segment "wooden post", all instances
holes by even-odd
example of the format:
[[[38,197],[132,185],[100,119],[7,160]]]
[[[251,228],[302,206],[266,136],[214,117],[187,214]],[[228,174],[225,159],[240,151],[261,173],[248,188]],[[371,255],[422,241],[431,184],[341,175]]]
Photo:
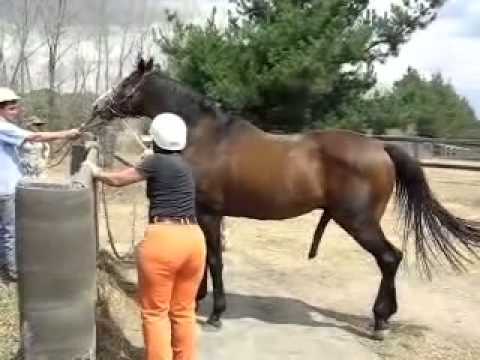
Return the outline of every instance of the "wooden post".
[[[72,149],[70,167],[70,175],[72,175],[78,172],[81,166],[82,162],[86,159],[87,153],[87,149],[84,143],[80,143],[78,144],[74,144],[72,145]]]
[[[72,152],[72,169],[74,166],[78,166],[78,170],[72,174],[72,183],[82,186],[91,188],[92,192],[93,200],[92,198],[93,204],[94,217],[96,236],[96,240],[97,252],[100,246],[99,241],[98,207],[98,194],[96,182],[94,181],[89,167],[82,166],[85,160],[98,165],[98,159],[99,155],[98,144],[93,141],[89,141],[84,144],[85,155],[78,165],[76,161],[81,158],[81,150],[78,150],[79,153],[78,158],[75,159],[75,163],[74,165],[73,154]]]

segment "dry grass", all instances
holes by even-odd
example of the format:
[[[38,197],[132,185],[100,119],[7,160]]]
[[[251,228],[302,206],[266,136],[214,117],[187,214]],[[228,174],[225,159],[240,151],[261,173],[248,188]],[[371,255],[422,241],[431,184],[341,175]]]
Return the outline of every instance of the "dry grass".
[[[107,253],[102,251],[98,258],[97,284],[98,294],[98,300],[96,310],[97,332],[97,360],[108,360],[112,359],[127,360],[139,360],[143,358],[143,350],[130,342],[125,333],[125,329],[118,322],[118,317],[123,316],[127,317],[132,316],[138,317],[138,314],[133,314],[131,310],[125,304],[126,298],[131,297],[135,291],[127,281],[116,271],[115,260]]]
[[[15,358],[19,347],[19,337],[17,297],[16,286],[12,285],[5,287],[0,284],[0,360],[9,360]]]
[[[328,226],[317,260],[307,261],[306,256],[313,232],[319,217],[319,212],[282,222],[252,221],[241,219],[227,219],[232,249],[226,254],[225,283],[230,291],[282,299],[288,297],[331,311],[369,318],[371,305],[378,285],[378,272],[374,261],[339,228],[332,224]],[[478,306],[480,298],[476,290],[480,284],[480,267],[476,263],[468,276],[437,273],[433,283],[425,283],[402,271],[398,281],[400,310],[392,336],[382,343],[359,339],[364,345],[377,353],[381,359],[392,360],[480,360],[480,346],[478,325]],[[102,289],[97,309],[98,359],[140,360],[143,352],[129,340],[125,325],[117,321],[119,316],[139,321],[139,317],[125,300],[125,290],[106,267],[99,270],[99,283]],[[478,192],[478,173],[430,169],[426,172],[434,191],[445,206],[457,215],[475,220],[479,219],[480,196]],[[129,250],[132,237],[132,223],[133,201],[137,206],[136,240],[140,239],[143,230],[145,201],[143,188],[139,186],[132,189],[112,190],[108,194],[113,230],[123,252]],[[16,294],[14,289],[0,291],[0,360],[9,360],[15,356],[18,346],[18,332]],[[390,207],[383,221],[388,238],[397,243],[400,235],[394,225],[396,216]]]

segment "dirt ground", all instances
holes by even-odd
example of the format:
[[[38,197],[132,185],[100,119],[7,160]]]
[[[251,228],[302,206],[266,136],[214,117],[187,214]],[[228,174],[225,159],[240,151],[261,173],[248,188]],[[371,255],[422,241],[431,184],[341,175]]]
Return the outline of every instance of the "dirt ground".
[[[455,274],[447,269],[435,269],[433,281],[423,280],[416,272],[415,267],[401,267],[397,283],[399,311],[393,318],[393,330],[385,341],[380,342],[370,339],[371,309],[379,284],[379,274],[375,261],[333,222],[329,224],[320,247],[319,256],[311,261],[306,258],[313,233],[322,212],[318,211],[293,219],[282,221],[259,221],[231,218],[227,219],[229,248],[225,255],[224,278],[228,304],[223,330],[215,333],[202,330],[202,353],[204,359],[245,358],[268,359],[307,359],[321,357],[327,359],[469,359],[480,360],[480,291],[480,264],[473,264],[468,274]],[[480,193],[478,186],[478,173],[464,171],[429,169],[427,175],[433,190],[443,204],[456,215],[480,221]],[[143,189],[132,189],[117,191],[110,202],[112,225],[121,251],[131,249],[133,227],[131,214],[136,211],[136,241],[140,240],[144,221]],[[384,229],[390,241],[399,244],[400,233],[394,208],[390,205],[383,220]],[[141,334],[139,322],[132,326],[132,318],[128,316],[119,323],[124,323],[134,342],[141,347]],[[201,308],[205,316],[211,308],[208,300]]]
[[[383,342],[372,340],[370,336],[371,310],[379,284],[379,273],[374,260],[334,223],[329,223],[316,259],[308,260],[307,255],[312,236],[321,213],[317,211],[294,219],[282,221],[260,221],[227,218],[229,248],[225,254],[224,276],[228,305],[222,330],[213,332],[206,328],[201,329],[201,359],[347,359],[360,360],[364,359],[475,360],[480,359],[480,276],[480,263],[472,264],[468,274],[455,274],[447,269],[436,269],[432,282],[421,279],[413,268],[402,267],[397,278],[399,312],[393,318],[393,330]],[[456,215],[480,221],[479,173],[463,171],[427,169],[428,178],[434,192],[443,204]],[[127,189],[109,190],[108,195],[112,229],[120,253],[130,251],[141,238],[145,221],[145,203],[142,185]],[[110,291],[109,317],[115,322],[115,331],[130,348],[116,358],[140,359],[142,346],[140,322],[134,299],[134,285],[130,284],[129,298],[116,291]],[[390,205],[383,220],[383,227],[389,239],[398,245],[400,232],[397,226],[397,214]],[[0,321],[0,334],[10,333],[9,347],[15,337],[11,330],[12,322]],[[134,269],[126,267],[125,276],[133,282],[135,277]],[[211,307],[208,299],[202,306],[202,314],[206,315]],[[101,227],[102,242],[106,242],[103,221]],[[0,355],[3,344],[4,340],[0,340]]]

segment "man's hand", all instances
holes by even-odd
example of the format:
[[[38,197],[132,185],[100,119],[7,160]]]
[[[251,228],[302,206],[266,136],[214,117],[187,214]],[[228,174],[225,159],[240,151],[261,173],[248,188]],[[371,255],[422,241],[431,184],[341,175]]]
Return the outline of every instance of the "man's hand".
[[[81,136],[82,132],[78,129],[72,129],[68,130],[49,132],[31,132],[25,137],[25,141],[38,142],[47,142],[59,140],[72,140],[76,139]]]
[[[67,139],[71,139],[73,140],[79,138],[81,136],[81,132],[77,129],[70,129],[65,131],[65,136]]]

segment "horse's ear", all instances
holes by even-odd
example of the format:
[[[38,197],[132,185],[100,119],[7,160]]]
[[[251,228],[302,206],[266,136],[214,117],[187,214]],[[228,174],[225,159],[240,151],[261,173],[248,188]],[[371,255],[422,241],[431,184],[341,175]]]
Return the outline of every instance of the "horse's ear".
[[[152,70],[154,65],[154,60],[152,56],[145,65],[145,71],[148,72]]]
[[[144,73],[145,71],[146,66],[145,61],[141,56],[140,58],[137,65],[137,69],[140,73]]]

